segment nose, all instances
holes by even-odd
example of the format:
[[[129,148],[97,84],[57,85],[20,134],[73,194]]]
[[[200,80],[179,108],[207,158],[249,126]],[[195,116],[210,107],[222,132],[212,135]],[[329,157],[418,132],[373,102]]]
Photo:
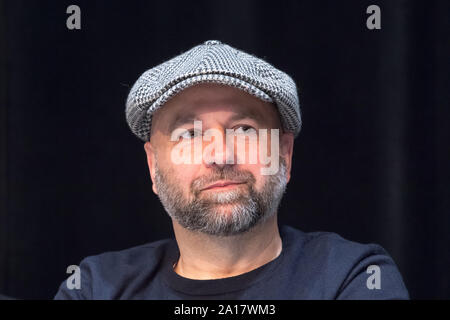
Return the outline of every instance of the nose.
[[[204,163],[207,168],[214,166],[218,168],[222,169],[226,166],[231,166],[235,165],[234,147],[234,143],[229,140],[227,144],[227,139],[226,133],[222,130],[217,130],[208,144],[204,147],[203,154]],[[227,138],[229,139],[233,138],[231,137]]]

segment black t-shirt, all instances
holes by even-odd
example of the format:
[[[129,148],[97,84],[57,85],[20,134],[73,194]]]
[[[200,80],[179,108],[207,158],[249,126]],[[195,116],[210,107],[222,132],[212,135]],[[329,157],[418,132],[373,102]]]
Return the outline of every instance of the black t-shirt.
[[[61,285],[54,299],[409,299],[408,291],[395,264],[383,248],[375,244],[361,244],[344,239],[335,233],[323,232],[306,233],[288,226],[281,226],[280,231],[282,242],[282,251],[277,258],[258,268],[240,275],[226,278],[210,280],[195,280],[182,277],[173,270],[173,264],[178,260],[179,252],[175,239],[167,239],[116,252],[109,252],[85,258],[80,264],[81,278],[81,289],[69,289],[65,280]]]

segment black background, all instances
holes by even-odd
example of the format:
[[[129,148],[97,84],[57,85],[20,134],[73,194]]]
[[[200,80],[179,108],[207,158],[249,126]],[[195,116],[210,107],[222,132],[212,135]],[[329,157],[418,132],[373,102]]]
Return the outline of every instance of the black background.
[[[52,298],[61,282],[68,276],[65,272],[68,265],[77,264],[85,256],[121,249],[172,236],[170,220],[152,191],[142,143],[127,128],[124,111],[127,94],[134,81],[146,70],[207,40],[216,39],[260,57],[291,75],[298,85],[304,127],[295,143],[293,175],[279,212],[281,222],[306,231],[333,231],[353,241],[379,243],[393,255],[413,299],[450,298],[450,79],[450,1],[251,1],[51,1],[0,1],[0,293],[19,298]],[[81,7],[81,30],[66,29],[66,8],[72,3]],[[381,30],[366,29],[367,7],[372,3],[381,7]]]

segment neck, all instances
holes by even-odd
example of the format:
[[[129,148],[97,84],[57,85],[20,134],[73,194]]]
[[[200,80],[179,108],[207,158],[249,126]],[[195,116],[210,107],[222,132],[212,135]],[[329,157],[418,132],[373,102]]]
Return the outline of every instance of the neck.
[[[173,220],[174,231],[180,252],[180,257],[174,268],[176,273],[186,278],[195,279],[215,279],[236,276],[253,270],[275,259],[281,253],[282,247],[282,243],[278,228],[276,214],[263,223],[258,224],[250,230],[242,234],[230,236],[214,236],[188,230],[183,227]]]

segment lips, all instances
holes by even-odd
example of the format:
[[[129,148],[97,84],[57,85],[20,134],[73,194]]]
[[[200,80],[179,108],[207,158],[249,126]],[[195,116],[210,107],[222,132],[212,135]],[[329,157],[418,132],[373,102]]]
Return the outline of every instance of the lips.
[[[238,185],[243,184],[246,182],[230,181],[221,181],[210,185],[201,191],[206,190],[214,188],[220,188],[224,187]]]

